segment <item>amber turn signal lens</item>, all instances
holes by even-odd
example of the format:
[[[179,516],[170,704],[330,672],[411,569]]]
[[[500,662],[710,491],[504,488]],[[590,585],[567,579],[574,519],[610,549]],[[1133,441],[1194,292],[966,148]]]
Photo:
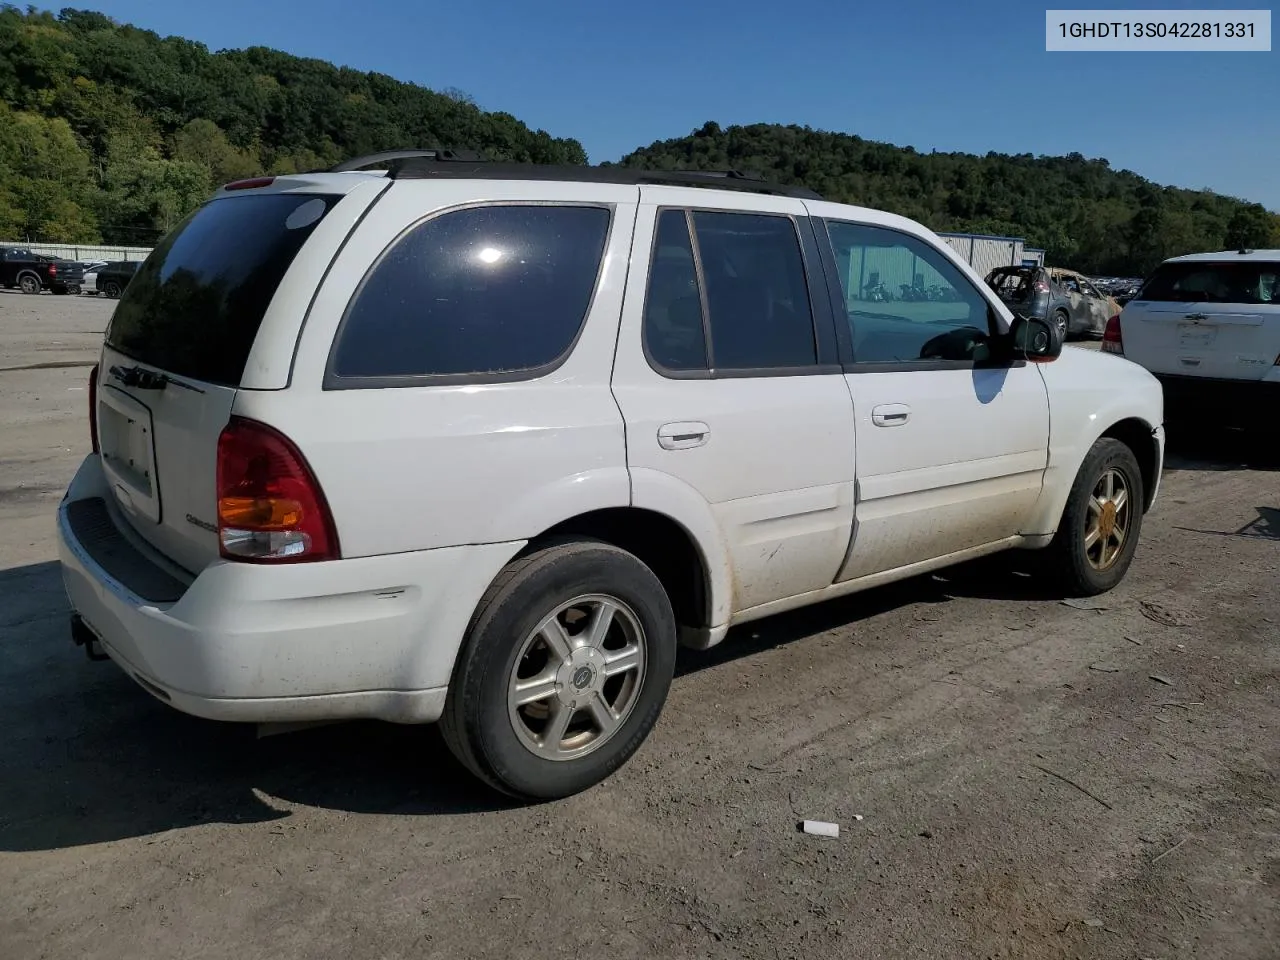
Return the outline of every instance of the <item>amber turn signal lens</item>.
[[[289,530],[299,526],[303,518],[303,507],[298,501],[286,498],[223,497],[219,500],[218,509],[219,521],[222,526],[263,531],[274,531]]]

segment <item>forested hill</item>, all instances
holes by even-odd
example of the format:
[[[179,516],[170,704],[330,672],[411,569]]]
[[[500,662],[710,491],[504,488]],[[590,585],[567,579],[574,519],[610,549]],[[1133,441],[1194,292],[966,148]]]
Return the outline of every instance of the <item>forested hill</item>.
[[[55,14],[0,4],[0,240],[152,244],[224,181],[251,175],[313,169],[384,148],[441,146],[476,149],[495,159],[581,164],[588,160],[579,142],[530,129],[510,114],[481,111],[464,93],[434,90],[260,47],[212,53],[202,44],[114,23],[100,13],[67,9]],[[802,183],[833,199],[879,207],[919,219],[935,229],[1015,235],[1048,249],[1051,262],[1097,273],[1140,274],[1168,255],[1225,247],[1280,245],[1279,220],[1264,208],[1211,193],[1162,187],[1082,156],[925,154],[852,136],[792,126],[760,125],[727,127],[709,123],[687,137],[656,143],[624,157],[622,164],[660,168],[749,169],[788,183]]]
[[[1262,207],[1208,192],[1158,186],[1130,172],[1111,169],[1107,161],[1074,154],[1066,157],[1037,157],[1030,155],[930,153],[802,127],[758,124],[723,128],[709,122],[689,136],[655,143],[623,157],[622,165],[659,169],[734,169],[757,172],[786,184],[803,184],[829,199],[885,209],[919,220],[934,229],[1026,237],[1029,245],[1046,248],[1048,262],[1097,274],[1142,275],[1165,257],[1198,251],[1280,245],[1280,218]]]
[[[432,91],[379,74],[360,72],[263,48],[212,53],[199,43],[116,24],[99,13],[66,9],[57,15],[0,5],[0,239],[150,244],[225,180],[258,173],[312,169],[376,150],[437,145],[480,149],[490,156],[525,161],[585,164],[586,156],[579,142],[532,130],[508,114],[482,111],[463,94]]]

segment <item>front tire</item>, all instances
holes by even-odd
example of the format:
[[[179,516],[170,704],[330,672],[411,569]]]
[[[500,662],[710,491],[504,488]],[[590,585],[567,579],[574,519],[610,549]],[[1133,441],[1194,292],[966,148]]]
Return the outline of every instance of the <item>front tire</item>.
[[[525,801],[557,799],[576,794],[608,778],[634,754],[655,726],[669,689],[676,660],[677,628],[669,598],[655,574],[635,556],[602,541],[580,540],[550,543],[509,564],[482,598],[461,649],[441,721],[444,737],[452,752],[471,772],[501,792]]]
[[[103,286],[103,291],[108,298],[113,299],[118,299],[121,295],[121,287],[114,281],[109,281]]]
[[[1070,596],[1094,596],[1111,590],[1122,581],[1133,558],[1140,536],[1145,498],[1141,471],[1133,451],[1119,440],[1103,438],[1095,443],[1083,461],[1069,495],[1057,533],[1047,549],[1047,558],[1052,573]]]

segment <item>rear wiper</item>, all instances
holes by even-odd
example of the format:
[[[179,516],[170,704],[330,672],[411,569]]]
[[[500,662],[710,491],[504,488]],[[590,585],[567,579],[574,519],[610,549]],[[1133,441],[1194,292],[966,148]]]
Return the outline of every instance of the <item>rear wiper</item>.
[[[145,390],[162,390],[169,384],[198,393],[204,393],[199,388],[175,379],[161,372],[151,371],[137,366],[125,367],[116,365],[111,367],[109,371],[112,377],[119,381],[123,386],[133,388]]]

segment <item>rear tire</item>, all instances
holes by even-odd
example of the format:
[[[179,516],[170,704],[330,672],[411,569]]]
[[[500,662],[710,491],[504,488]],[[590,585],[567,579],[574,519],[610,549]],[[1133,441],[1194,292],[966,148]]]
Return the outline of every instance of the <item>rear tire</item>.
[[[1064,589],[1068,596],[1094,596],[1111,590],[1122,581],[1132,560],[1140,537],[1145,499],[1141,470],[1133,451],[1119,440],[1103,438],[1095,443],[1085,458],[1073,483],[1056,535],[1046,550],[1045,558],[1049,573]]]
[[[1070,333],[1069,324],[1069,316],[1065,311],[1059,310],[1054,313],[1053,317],[1053,321],[1058,328],[1061,341],[1065,343]]]
[[[632,756],[648,736],[660,714],[674,673],[678,631],[669,598],[655,574],[633,555],[599,540],[575,540],[550,543],[508,565],[481,599],[458,658],[441,721],[445,742],[464,766],[495,789],[521,800],[553,800],[576,794],[608,778]]]
[[[113,299],[118,299],[121,294],[121,289],[118,283],[110,281],[103,286],[103,291],[108,298]]]
[[[36,295],[41,292],[41,283],[38,277],[33,274],[23,274],[19,279],[18,284],[23,294]]]

